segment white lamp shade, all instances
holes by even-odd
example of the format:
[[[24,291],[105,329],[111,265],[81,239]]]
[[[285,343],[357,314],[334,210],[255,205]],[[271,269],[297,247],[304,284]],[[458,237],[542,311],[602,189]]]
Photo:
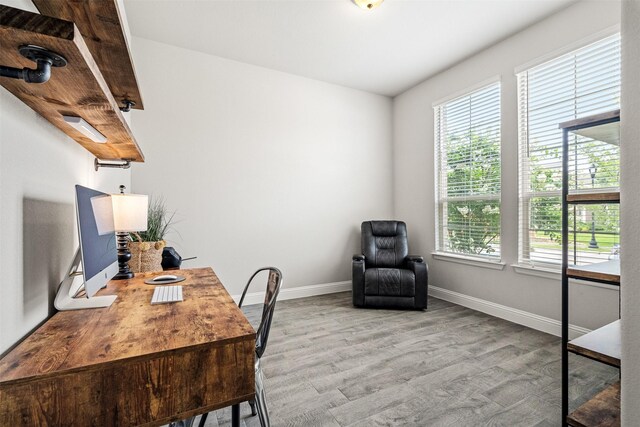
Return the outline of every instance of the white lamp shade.
[[[148,226],[147,222],[148,208],[148,196],[135,194],[113,194],[111,198],[113,209],[114,229],[118,232],[127,232],[146,231]]]

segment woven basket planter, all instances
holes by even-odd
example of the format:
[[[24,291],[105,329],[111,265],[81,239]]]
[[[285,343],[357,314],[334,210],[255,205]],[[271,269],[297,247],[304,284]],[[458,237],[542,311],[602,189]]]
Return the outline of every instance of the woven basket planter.
[[[165,241],[158,241],[156,242],[129,242],[129,248],[132,256],[129,262],[129,267],[134,273],[154,271],[159,271],[163,270],[161,265],[163,248],[167,245]]]

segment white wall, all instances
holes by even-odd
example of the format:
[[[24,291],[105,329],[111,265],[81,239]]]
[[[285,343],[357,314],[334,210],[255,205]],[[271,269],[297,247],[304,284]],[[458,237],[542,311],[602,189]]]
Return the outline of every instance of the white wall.
[[[185,262],[182,267],[212,266],[231,294],[239,294],[252,271],[264,265],[273,265],[283,269],[285,288],[351,280],[351,255],[359,250],[359,227],[362,220],[392,217],[392,191],[391,102],[388,98],[134,37],[134,60],[145,98],[145,112],[133,112],[134,131],[144,148],[147,163],[133,166],[132,184],[136,192],[163,196],[171,210],[176,210],[178,222],[168,241],[184,256],[198,256],[198,260]]]
[[[622,52],[623,56],[622,81],[623,89],[621,111],[621,142],[622,162],[621,185],[621,226],[624,232],[621,238],[621,245],[624,249],[621,254],[622,268],[622,365],[622,425],[626,427],[637,426],[640,416],[640,335],[640,264],[637,257],[640,252],[640,192],[640,175],[637,170],[640,163],[640,151],[638,147],[640,135],[640,50],[640,0],[625,0],[623,4],[622,33]]]
[[[79,184],[111,192],[117,191],[118,184],[130,184],[130,171],[93,171],[93,156],[3,88],[0,88],[0,271],[1,282],[0,313],[0,354],[7,350],[32,329],[53,313],[53,298],[58,285],[69,266],[77,245],[74,204],[74,185]],[[10,6],[32,11],[36,11],[31,1],[9,0],[4,2]]]
[[[517,95],[514,68],[546,55],[609,27],[620,24],[620,5],[616,2],[580,2],[470,58],[409,90],[394,99],[394,161],[395,215],[408,222],[414,247],[412,251],[427,255],[435,251],[434,156],[433,102],[470,87],[497,75],[502,77],[502,245],[503,260],[507,265],[503,271],[492,270],[430,259],[430,280],[432,285],[463,294],[554,319],[560,319],[560,278],[548,279],[516,273],[511,265],[517,262],[518,209],[517,134]],[[590,329],[598,327],[618,317],[618,293],[614,290],[597,287],[571,285],[572,313],[571,322]]]

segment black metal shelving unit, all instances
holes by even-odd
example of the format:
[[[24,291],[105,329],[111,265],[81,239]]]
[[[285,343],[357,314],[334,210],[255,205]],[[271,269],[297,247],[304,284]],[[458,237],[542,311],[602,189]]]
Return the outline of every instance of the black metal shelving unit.
[[[619,144],[619,132],[620,110],[609,112],[561,123],[559,127],[563,131],[562,160],[562,354],[562,425],[568,424],[577,427],[596,426],[620,426],[620,383],[612,384],[574,411],[569,414],[569,352],[574,353],[613,366],[620,367],[620,320],[593,331],[574,340],[569,341],[569,279],[572,278],[620,286],[620,271],[619,260],[615,260],[583,266],[569,265],[569,214],[570,206],[577,204],[583,205],[592,204],[620,203],[620,192],[589,192],[570,195],[569,188],[570,158],[569,141],[570,135],[575,134],[614,144]]]

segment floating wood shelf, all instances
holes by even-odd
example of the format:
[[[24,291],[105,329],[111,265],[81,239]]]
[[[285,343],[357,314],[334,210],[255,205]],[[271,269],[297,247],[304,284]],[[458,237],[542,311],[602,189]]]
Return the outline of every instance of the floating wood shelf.
[[[135,102],[134,109],[143,109],[143,101],[137,82],[135,70],[122,23],[123,14],[119,7],[117,0],[33,0],[34,4],[43,15],[74,22],[80,31],[112,94],[119,105],[123,106],[122,101],[126,99]]]
[[[567,202],[575,204],[586,204],[609,203],[620,203],[620,191],[617,192],[601,192],[597,193],[595,192],[589,193],[575,194],[571,194],[567,195]]]
[[[609,365],[611,366],[620,367],[621,351],[621,340],[620,319],[609,324],[597,329],[569,342],[567,346],[568,350],[572,352]]]
[[[619,260],[611,260],[609,261],[603,262],[582,266],[571,266],[567,268],[567,276],[577,279],[590,280],[620,285],[620,264]]]
[[[97,157],[101,159],[143,161],[144,157],[120,111],[118,104],[111,94],[109,88],[76,26],[71,22],[0,5],[0,54],[2,65],[16,67],[33,67],[34,63],[21,56],[17,48],[22,45],[33,44],[52,51],[65,57],[68,62],[67,66],[52,69],[50,80],[43,84],[27,83],[22,80],[7,78],[0,78],[0,84],[10,92]],[[63,121],[63,115],[77,116],[82,118],[107,138],[107,142],[102,144],[94,142]]]
[[[605,427],[615,427],[620,426],[620,382],[617,382],[600,392],[590,400],[581,406],[567,417],[567,423],[574,427],[590,427],[594,426]]]

